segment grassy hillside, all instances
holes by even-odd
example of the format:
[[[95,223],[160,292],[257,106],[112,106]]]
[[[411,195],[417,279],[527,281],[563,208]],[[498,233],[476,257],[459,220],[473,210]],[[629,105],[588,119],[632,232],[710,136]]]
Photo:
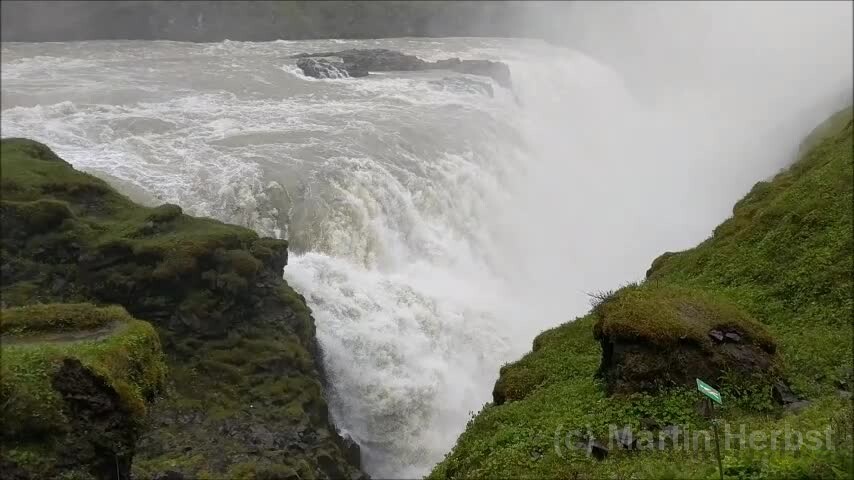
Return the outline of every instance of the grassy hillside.
[[[854,477],[851,434],[854,423],[850,391],[852,382],[852,208],[852,111],[849,107],[822,124],[804,143],[803,155],[796,163],[767,182],[760,182],[733,208],[733,216],[717,227],[711,237],[691,250],[663,255],[654,261],[645,282],[602,296],[602,303],[585,316],[545,332],[534,340],[532,353],[503,368],[495,391],[502,404],[488,403],[471,421],[446,459],[436,467],[428,478],[718,478],[713,447],[704,443],[711,422],[698,406],[699,395],[695,388],[674,385],[652,392],[609,396],[596,374],[603,352],[593,333],[605,329],[665,343],[698,335],[693,329],[675,333],[671,306],[679,299],[668,293],[667,303],[660,303],[655,292],[701,292],[745,312],[734,316],[754,319],[764,325],[757,337],[776,346],[776,366],[797,396],[810,402],[786,409],[774,401],[770,383],[754,382],[736,375],[725,375],[717,384],[725,401],[719,411],[724,427],[737,434],[743,426],[747,445],[739,447],[736,438],[722,450],[726,478],[849,478]],[[612,425],[657,432],[675,424],[698,436],[700,446],[674,448],[669,441],[634,450],[620,449],[614,441],[606,459],[598,461],[576,442],[592,438],[607,446]],[[784,449],[785,430],[800,431],[807,443],[796,449],[796,434],[790,433],[790,450]],[[751,432],[757,440],[764,433],[765,443],[747,444]],[[777,429],[781,431],[772,446],[770,439]]]

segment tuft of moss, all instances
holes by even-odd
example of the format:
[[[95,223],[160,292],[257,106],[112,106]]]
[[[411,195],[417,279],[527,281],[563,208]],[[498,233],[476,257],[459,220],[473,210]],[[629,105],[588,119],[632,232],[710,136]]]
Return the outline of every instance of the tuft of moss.
[[[493,398],[496,405],[502,404],[508,401],[520,400],[524,398],[536,388],[546,378],[542,372],[524,367],[517,368],[507,369],[500,376],[493,389]]]
[[[768,329],[734,304],[704,291],[652,283],[641,287],[627,287],[596,308],[598,320],[594,326],[594,338],[599,339],[605,337],[633,341],[641,341],[661,347],[673,346],[683,342],[691,342],[710,350],[713,345],[708,333],[713,330],[734,330],[743,335],[743,342],[755,344],[768,352],[775,352],[776,344]]]

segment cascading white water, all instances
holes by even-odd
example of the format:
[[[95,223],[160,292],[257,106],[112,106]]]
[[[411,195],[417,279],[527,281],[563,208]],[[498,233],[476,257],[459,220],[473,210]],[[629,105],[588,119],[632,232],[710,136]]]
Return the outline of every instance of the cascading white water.
[[[654,256],[701,241],[751,185],[788,162],[804,132],[840,104],[835,94],[850,95],[850,48],[827,44],[832,36],[815,36],[816,47],[843,53],[807,72],[804,66],[814,49],[799,49],[796,58],[781,52],[759,59],[768,70],[735,70],[746,58],[731,50],[705,58],[712,67],[731,70],[725,82],[684,75],[665,58],[648,58],[646,73],[619,56],[629,48],[592,8],[590,19],[602,23],[600,43],[581,38],[588,54],[535,41],[491,39],[420,39],[194,44],[167,42],[99,42],[3,45],[2,136],[28,136],[45,142],[77,167],[130,182],[158,200],[179,203],[186,211],[246,225],[264,234],[289,237],[294,251],[284,277],[305,295],[313,310],[331,386],[329,394],[335,423],[361,443],[366,471],[379,478],[423,476],[452,446],[471,413],[487,401],[501,364],[521,356],[538,332],[585,312],[587,293],[639,278]],[[309,79],[301,75],[287,55],[304,51],[328,51],[349,48],[391,48],[432,60],[450,57],[501,59],[511,64],[513,92],[494,85],[494,99],[443,80],[448,72],[386,73],[359,79]],[[661,26],[645,18],[631,25],[639,38],[652,38]],[[765,88],[770,77],[787,79],[788,85]],[[815,25],[802,15],[803,38]],[[657,77],[669,87],[650,89]]]

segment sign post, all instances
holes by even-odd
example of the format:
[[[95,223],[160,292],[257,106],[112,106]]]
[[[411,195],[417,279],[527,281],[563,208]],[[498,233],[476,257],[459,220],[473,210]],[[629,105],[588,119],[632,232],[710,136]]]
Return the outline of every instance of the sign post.
[[[723,480],[723,472],[721,455],[720,450],[720,443],[717,425],[717,419],[714,415],[714,403],[722,404],[722,398],[720,392],[710,386],[698,378],[696,380],[698,391],[707,397],[708,397],[712,412],[712,423],[715,439],[716,453],[720,479]]]

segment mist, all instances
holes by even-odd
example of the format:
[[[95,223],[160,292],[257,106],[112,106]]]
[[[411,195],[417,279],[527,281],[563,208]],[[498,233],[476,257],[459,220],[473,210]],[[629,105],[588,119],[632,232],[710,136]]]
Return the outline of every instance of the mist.
[[[528,75],[562,75],[568,80],[556,91],[520,91],[526,109],[536,111],[538,120],[528,127],[528,138],[538,154],[514,195],[513,216],[507,217],[508,251],[520,252],[518,286],[531,294],[534,305],[550,306],[541,314],[549,316],[583,313],[588,308],[585,292],[615,288],[623,283],[641,279],[650,262],[663,252],[688,249],[710,235],[714,227],[730,215],[732,206],[755,182],[768,178],[794,160],[800,142],[819,122],[852,101],[852,8],[849,2],[581,2],[556,6],[551,15],[544,15],[550,5],[533,7],[524,21],[526,30],[540,31],[568,49],[564,58],[554,59],[553,72],[513,71],[523,86]]]

